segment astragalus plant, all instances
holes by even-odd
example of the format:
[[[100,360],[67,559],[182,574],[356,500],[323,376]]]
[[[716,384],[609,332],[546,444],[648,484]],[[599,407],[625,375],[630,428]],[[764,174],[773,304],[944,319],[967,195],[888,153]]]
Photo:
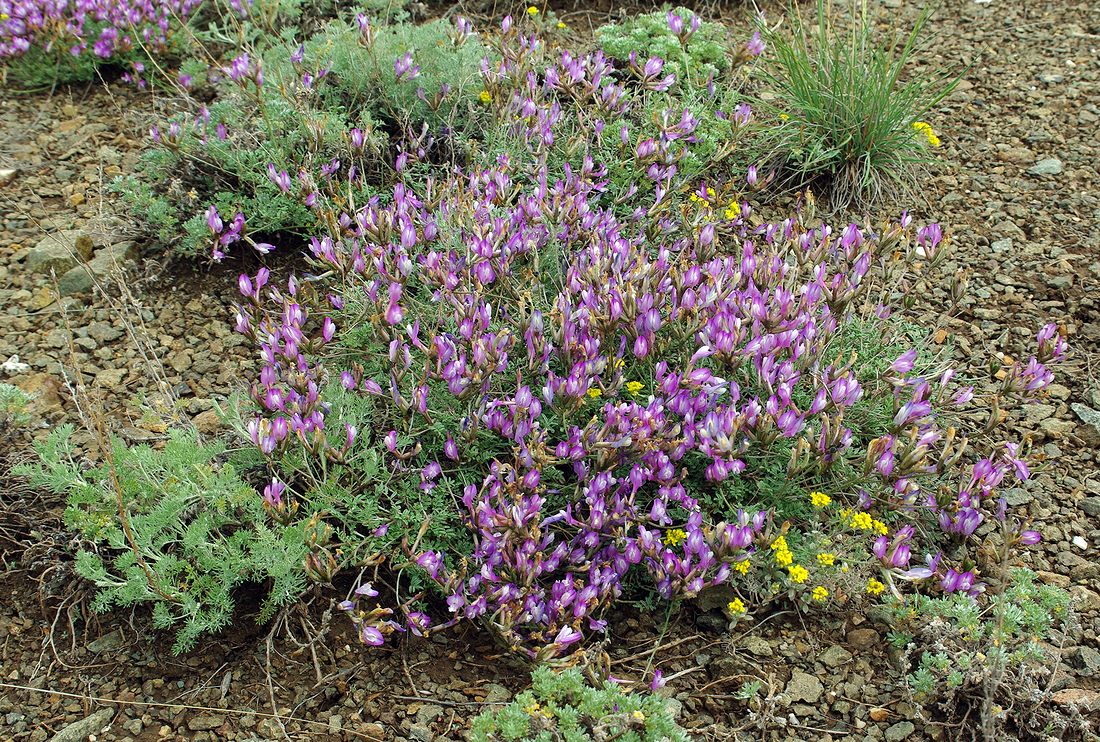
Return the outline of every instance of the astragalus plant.
[[[984,566],[965,544],[984,522],[1003,522],[1008,546],[1032,544],[1039,535],[1008,517],[997,488],[1029,473],[1017,443],[990,438],[1000,418],[966,436],[962,409],[1040,394],[1065,346],[1050,327],[1040,332],[1038,356],[1007,369],[998,387],[975,389],[916,347],[899,346],[887,360],[850,351],[852,337],[869,333],[905,344],[892,311],[920,274],[939,264],[947,244],[939,224],[915,228],[907,215],[875,229],[817,224],[811,203],[785,221],[753,226],[737,180],[686,176],[677,166],[699,142],[695,116],[676,108],[608,132],[604,117],[624,114],[647,78],[621,72],[598,53],[577,58],[565,50],[537,68],[539,40],[506,20],[498,39],[504,53],[483,68],[498,126],[526,151],[453,175],[406,183],[352,211],[335,209],[322,189],[299,189],[330,228],[312,241],[311,255],[324,279],[271,288],[268,275],[242,276],[237,329],[255,342],[265,365],[251,392],[255,412],[244,427],[278,481],[265,494],[276,518],[332,489],[331,475],[365,457],[380,465],[366,488],[379,515],[399,520],[418,492],[450,504],[418,529],[344,531],[355,541],[399,543],[406,554],[397,563],[437,586],[442,616],[433,618],[398,579],[396,600],[386,609],[373,600],[380,586],[366,582],[342,604],[370,645],[399,632],[427,633],[461,620],[477,620],[518,653],[540,661],[568,655],[589,632],[601,632],[631,573],[646,576],[658,596],[675,601],[728,582],[744,597],[729,603],[731,618],[778,594],[809,605],[827,603],[835,591],[876,594],[918,581],[934,592],[981,595]],[[471,539],[466,550],[440,549],[431,524],[459,517]],[[746,485],[779,468],[788,484],[780,502],[765,502]],[[632,182],[616,187],[593,153],[610,147]]]

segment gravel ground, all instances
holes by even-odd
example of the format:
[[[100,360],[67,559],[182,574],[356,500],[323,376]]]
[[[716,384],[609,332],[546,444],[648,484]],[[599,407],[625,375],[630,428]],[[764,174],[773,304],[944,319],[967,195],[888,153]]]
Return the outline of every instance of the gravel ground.
[[[944,164],[919,185],[918,218],[941,220],[955,237],[954,265],[971,275],[971,299],[943,337],[960,359],[1024,355],[1037,328],[1048,319],[1063,325],[1075,354],[1046,402],[1028,407],[1015,423],[1044,459],[1028,486],[1007,493],[1041,525],[1045,541],[1030,554],[1043,580],[1068,587],[1077,597],[1080,625],[1061,648],[1055,690],[1100,712],[1100,564],[1100,476],[1098,472],[1100,389],[1096,368],[1100,358],[1100,170],[1100,6],[1066,0],[1020,3],[947,0],[933,24],[936,44],[924,58],[932,71],[947,62],[970,66],[963,83],[931,121],[942,139]],[[502,702],[526,680],[470,630],[396,648],[364,653],[336,620],[328,652],[313,656],[295,642],[303,624],[324,618],[320,609],[286,617],[294,632],[268,632],[243,615],[231,631],[183,657],[172,657],[161,637],[149,636],[145,614],[91,616],[83,587],[70,577],[58,504],[14,481],[0,489],[0,556],[12,569],[1,574],[0,641],[0,738],[15,740],[229,740],[458,739],[480,702]],[[228,324],[237,266],[206,270],[165,263],[133,234],[105,189],[113,177],[134,167],[150,95],[113,84],[0,100],[0,167],[18,171],[0,178],[0,360],[20,356],[0,377],[38,394],[36,434],[57,423],[104,418],[130,441],[157,440],[170,422],[190,419],[205,433],[217,432],[210,399],[250,374],[251,362]],[[954,740],[964,732],[918,719],[898,678],[897,656],[886,650],[882,628],[859,616],[822,617],[807,625],[791,614],[764,615],[732,637],[705,613],[688,608],[662,633],[660,617],[626,611],[613,622],[612,667],[618,677],[641,678],[655,645],[683,723],[706,739]],[[764,729],[749,729],[745,705],[732,696],[749,676],[763,678],[770,700],[758,709]],[[90,250],[95,282],[63,254],[48,244]],[[889,17],[913,18],[909,2],[886,0]],[[947,292],[934,287],[926,298],[929,319]],[[72,387],[84,384],[92,393],[77,406]]]

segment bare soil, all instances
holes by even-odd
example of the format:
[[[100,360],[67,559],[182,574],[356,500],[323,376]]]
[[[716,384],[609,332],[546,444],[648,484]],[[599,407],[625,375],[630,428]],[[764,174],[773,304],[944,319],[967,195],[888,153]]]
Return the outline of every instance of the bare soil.
[[[970,300],[941,336],[959,359],[977,363],[1025,354],[1038,327],[1053,319],[1065,330],[1075,355],[1046,402],[1026,409],[1013,423],[1043,460],[1033,480],[1010,495],[1039,524],[1045,539],[1028,558],[1043,580],[1067,587],[1077,596],[1080,629],[1062,638],[1054,689],[1100,699],[1100,620],[1100,471],[1100,430],[1085,422],[1080,409],[1100,410],[1100,229],[1100,4],[1062,0],[1030,2],[946,0],[931,27],[936,37],[920,58],[918,73],[956,64],[967,69],[963,83],[931,121],[943,142],[943,165],[917,183],[913,205],[918,219],[939,219],[952,233],[956,250],[946,272],[966,271],[971,281]],[[340,618],[329,621],[321,598],[262,627],[245,607],[231,630],[176,658],[142,613],[92,615],[87,587],[71,573],[72,545],[61,524],[62,502],[7,475],[0,493],[0,738],[22,742],[87,739],[133,742],[159,740],[458,740],[483,703],[502,703],[528,678],[471,628],[375,651],[360,648]],[[0,99],[0,167],[19,171],[0,191],[0,360],[16,355],[31,368],[4,379],[37,393],[35,437],[63,422],[103,418],[130,441],[158,441],[168,425],[191,421],[206,434],[218,433],[211,402],[249,377],[255,366],[229,324],[238,266],[192,267],[165,260],[154,244],[141,240],[107,188],[114,176],[134,170],[145,132],[164,102],[155,95],[114,82]],[[906,693],[898,658],[883,639],[888,628],[855,614],[803,617],[778,609],[729,631],[697,605],[672,615],[625,609],[612,621],[608,661],[615,677],[642,680],[659,661],[685,725],[706,740],[967,740],[978,731],[918,710]],[[144,259],[88,297],[57,299],[51,277],[25,269],[25,256],[45,235],[73,227],[107,239],[138,238]],[[578,28],[630,10],[562,3],[558,13]],[[760,679],[769,700],[750,709],[734,696],[745,680]],[[917,11],[901,0],[884,0],[883,25],[911,22]],[[749,8],[711,4],[701,9],[747,28]],[[946,300],[946,283],[921,299],[930,321]],[[94,457],[93,435],[78,432],[77,441]],[[93,401],[79,404],[73,390],[83,383]],[[1019,730],[1021,738],[1044,739],[1040,730]],[[324,629],[326,641],[311,644],[308,637]],[[779,17],[783,6],[768,3],[769,17]],[[26,452],[8,448],[7,464]]]

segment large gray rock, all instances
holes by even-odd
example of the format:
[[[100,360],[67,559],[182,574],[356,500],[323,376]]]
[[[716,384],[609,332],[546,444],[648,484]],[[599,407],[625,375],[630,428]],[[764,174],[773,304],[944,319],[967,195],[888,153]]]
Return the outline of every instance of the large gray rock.
[[[71,296],[90,292],[98,284],[103,282],[124,268],[126,263],[137,256],[137,249],[133,242],[122,242],[99,249],[88,263],[76,265],[64,273],[58,280],[59,291],[64,296]]]
[[[821,697],[824,691],[823,685],[815,676],[795,670],[785,689],[785,693],[791,701],[802,701],[812,704],[817,702]]]
[[[68,725],[59,731],[51,738],[51,742],[81,742],[93,734],[98,735],[109,722],[116,712],[108,707],[95,712],[89,716],[74,722]]]
[[[912,722],[906,721],[900,721],[887,728],[885,734],[885,739],[889,742],[900,742],[908,738],[915,730],[915,726]]]
[[[1063,170],[1063,163],[1057,158],[1047,158],[1039,161],[1034,165],[1028,169],[1028,173],[1034,175],[1055,175],[1060,174]]]
[[[82,258],[87,259],[91,257],[93,245],[90,238],[81,230],[66,230],[50,234],[41,239],[29,252],[26,259],[26,267],[32,272],[47,273],[51,271],[61,274],[77,265]]]

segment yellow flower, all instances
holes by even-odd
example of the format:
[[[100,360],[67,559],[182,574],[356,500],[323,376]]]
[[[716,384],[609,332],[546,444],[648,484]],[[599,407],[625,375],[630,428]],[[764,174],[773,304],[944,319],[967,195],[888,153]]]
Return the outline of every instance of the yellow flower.
[[[867,512],[859,512],[852,516],[851,521],[851,525],[862,530],[873,530],[873,519]]]
[[[780,112],[779,117],[781,121],[786,121],[790,119],[789,115],[785,113],[781,113]]]
[[[644,722],[646,718],[645,713],[639,710],[632,711],[632,716],[636,721],[640,722]]]
[[[540,708],[540,704],[536,701],[532,701],[529,705],[522,709],[529,715],[533,715],[539,712]]]
[[[940,146],[941,142],[930,125],[922,121],[914,121],[911,126],[920,134],[923,135],[931,146],[936,147]]]
[[[780,535],[771,542],[770,547],[775,553],[776,562],[781,566],[786,566],[792,564],[793,557],[786,542],[784,537]]]
[[[668,531],[665,535],[664,541],[670,546],[676,546],[682,542],[688,537],[686,533],[683,529],[676,528]]]
[[[817,508],[824,508],[831,504],[832,500],[827,494],[819,491],[812,491],[809,496],[812,505]]]
[[[725,210],[725,218],[728,220],[733,220],[740,216],[741,212],[740,204],[736,200],[732,200]]]
[[[615,357],[610,361],[610,366],[613,371],[623,368],[625,362],[623,358],[619,357]]]
[[[526,11],[529,16],[533,17],[539,14],[539,9],[534,6],[529,6]]]
[[[829,592],[824,586],[816,586],[813,590],[811,596],[813,600],[821,602],[825,601],[828,598]]]
[[[788,567],[789,578],[796,583],[803,583],[808,579],[809,575],[808,571],[802,566],[797,564]]]
[[[566,28],[566,24],[562,21],[558,21],[557,26],[558,29],[564,29]]]
[[[872,529],[881,535],[888,535],[888,528],[883,522],[876,519],[872,523]]]
[[[736,562],[733,566],[733,569],[743,575],[747,574],[750,568],[750,562],[748,558]]]
[[[865,589],[868,594],[874,596],[880,595],[885,589],[885,585],[881,582],[874,578],[869,578]]]
[[[1,22],[9,20],[10,16],[6,13],[0,13],[0,22]]]
[[[492,97],[488,90],[482,90],[479,94],[479,100],[484,104],[488,104],[492,101]]]
[[[833,566],[835,562],[835,555],[831,553],[825,552],[823,553],[819,553],[816,558],[819,563],[825,566]]]
[[[740,598],[735,598],[727,604],[727,608],[731,614],[735,615],[744,613],[746,612],[746,608],[743,602]]]
[[[625,386],[628,392],[632,395],[636,396],[640,393],[644,386],[642,382],[636,381],[628,381]]]
[[[593,387],[588,390],[587,394],[589,397],[594,399],[602,396],[602,390],[597,387]]]

